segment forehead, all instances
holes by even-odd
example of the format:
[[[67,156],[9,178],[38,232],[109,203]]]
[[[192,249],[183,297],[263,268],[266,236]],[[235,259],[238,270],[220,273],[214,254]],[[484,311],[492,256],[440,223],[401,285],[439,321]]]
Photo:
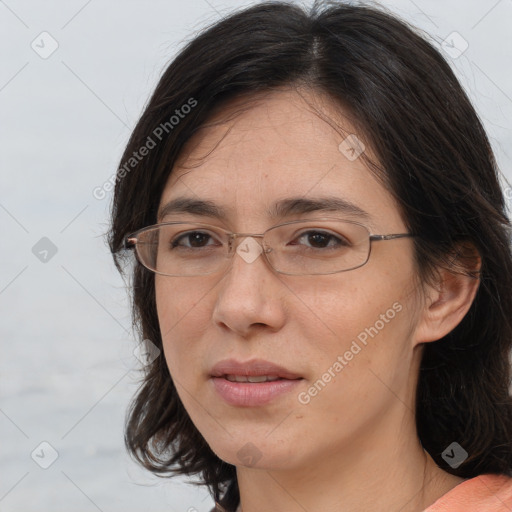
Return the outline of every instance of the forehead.
[[[319,197],[338,197],[357,206],[368,213],[366,225],[377,229],[384,219],[393,224],[401,223],[396,205],[392,197],[369,171],[363,158],[356,155],[362,149],[369,153],[362,134],[357,134],[353,125],[340,107],[328,98],[317,93],[280,90],[248,98],[239,98],[215,112],[205,124],[186,144],[174,166],[162,194],[160,208],[176,197],[185,197],[210,200],[218,204],[234,222],[244,219],[256,219],[259,223],[267,218],[277,202],[293,197],[313,200]]]

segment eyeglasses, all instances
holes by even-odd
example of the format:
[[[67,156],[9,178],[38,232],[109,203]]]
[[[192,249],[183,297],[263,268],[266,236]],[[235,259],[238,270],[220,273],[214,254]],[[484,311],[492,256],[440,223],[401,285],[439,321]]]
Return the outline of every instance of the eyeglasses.
[[[125,238],[125,249],[135,249],[137,260],[149,270],[158,274],[175,277],[208,275],[226,269],[235,251],[235,239],[241,240],[235,252],[250,264],[262,254],[269,264],[276,272],[288,275],[321,275],[337,273],[355,269],[364,265],[369,260],[372,242],[416,236],[409,233],[378,235],[370,234],[369,229],[360,223],[334,218],[324,217],[319,219],[290,221],[270,228],[261,234],[232,233],[220,227],[204,223],[170,222],[153,225],[137,231]],[[255,238],[262,238],[260,244]]]

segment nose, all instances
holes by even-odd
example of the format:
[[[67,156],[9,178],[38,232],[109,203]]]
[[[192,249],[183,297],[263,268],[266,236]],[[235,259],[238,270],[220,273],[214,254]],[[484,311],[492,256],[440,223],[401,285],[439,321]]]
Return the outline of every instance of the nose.
[[[281,283],[281,279],[272,269],[263,255],[263,248],[260,244],[261,238],[251,237],[234,238],[231,250],[233,251],[229,267],[222,277],[216,288],[217,292],[212,318],[215,323],[225,329],[231,330],[244,337],[249,336],[251,331],[258,330],[265,326],[272,331],[279,330],[285,323],[285,297],[287,288]]]

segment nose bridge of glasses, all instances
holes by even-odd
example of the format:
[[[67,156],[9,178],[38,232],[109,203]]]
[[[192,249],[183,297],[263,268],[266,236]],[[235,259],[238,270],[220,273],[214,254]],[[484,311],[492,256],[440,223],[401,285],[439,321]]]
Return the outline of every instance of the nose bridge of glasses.
[[[255,256],[255,252],[258,256],[261,252],[265,252],[265,248],[263,245],[264,234],[246,233],[228,233],[228,254],[232,254],[234,250],[247,261],[246,255]],[[261,241],[256,240],[261,238]]]

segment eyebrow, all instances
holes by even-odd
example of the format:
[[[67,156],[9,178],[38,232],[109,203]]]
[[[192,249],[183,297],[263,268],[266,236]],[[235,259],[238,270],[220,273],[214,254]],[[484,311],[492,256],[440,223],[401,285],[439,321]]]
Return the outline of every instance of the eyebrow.
[[[371,220],[371,216],[364,210],[348,200],[335,196],[314,197],[316,198],[292,197],[277,201],[266,213],[272,219],[281,219],[296,215],[304,214],[312,212],[334,212],[368,221]],[[190,197],[178,197],[168,202],[160,208],[157,219],[161,220],[167,216],[173,214],[190,214],[198,216],[215,218],[224,221],[228,219],[228,211],[224,208],[213,201],[205,199],[198,199]]]

